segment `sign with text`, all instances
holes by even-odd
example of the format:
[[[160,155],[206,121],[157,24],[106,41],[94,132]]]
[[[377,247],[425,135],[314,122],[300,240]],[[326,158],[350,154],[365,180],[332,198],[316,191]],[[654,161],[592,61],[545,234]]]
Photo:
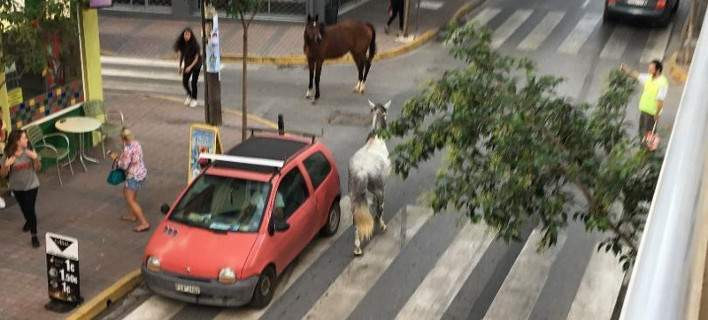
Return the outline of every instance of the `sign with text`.
[[[219,73],[221,69],[220,54],[219,34],[219,30],[218,15],[214,15],[211,29],[206,49],[206,55],[207,53],[206,62],[206,71],[210,73]]]
[[[45,236],[48,283],[49,298],[65,302],[74,304],[81,302],[80,289],[79,264],[78,247],[78,240],[74,238],[47,232]]]
[[[199,163],[199,155],[202,153],[207,153],[218,154],[222,152],[219,128],[203,124],[192,124],[190,127],[190,133],[188,162],[187,183],[191,183],[192,180],[201,173],[202,169]]]

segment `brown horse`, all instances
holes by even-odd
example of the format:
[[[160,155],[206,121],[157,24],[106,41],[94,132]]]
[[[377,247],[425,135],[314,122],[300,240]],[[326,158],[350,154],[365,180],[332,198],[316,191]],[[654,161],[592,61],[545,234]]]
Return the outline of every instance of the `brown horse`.
[[[306,95],[308,99],[312,97],[313,75],[315,80],[315,101],[320,97],[319,85],[322,65],[325,60],[338,58],[350,52],[358,68],[358,81],[354,89],[357,93],[364,94],[365,84],[371,64],[376,52],[376,34],[373,25],[363,22],[350,20],[346,20],[331,26],[326,26],[318,21],[318,16],[312,17],[308,15],[306,27],[304,33],[304,52],[307,57],[309,70],[309,85]]]

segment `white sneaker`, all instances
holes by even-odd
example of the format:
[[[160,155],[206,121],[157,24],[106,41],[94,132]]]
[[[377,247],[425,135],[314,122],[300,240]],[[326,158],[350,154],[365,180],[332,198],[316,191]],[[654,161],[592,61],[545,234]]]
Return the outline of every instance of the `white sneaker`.
[[[192,100],[190,96],[187,96],[184,102],[184,104],[185,106],[189,105]]]
[[[190,105],[189,103],[189,107],[193,108],[197,107],[197,101],[195,100],[191,100]]]
[[[4,209],[6,206],[5,200],[1,197],[0,198],[0,209]]]

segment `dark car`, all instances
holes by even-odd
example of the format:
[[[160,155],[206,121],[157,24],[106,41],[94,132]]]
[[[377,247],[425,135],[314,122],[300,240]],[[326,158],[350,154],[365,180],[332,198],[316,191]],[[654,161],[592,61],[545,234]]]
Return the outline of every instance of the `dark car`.
[[[603,17],[605,21],[614,21],[623,18],[640,18],[654,24],[663,26],[668,25],[673,14],[677,11],[679,4],[679,0],[605,0],[605,7]]]

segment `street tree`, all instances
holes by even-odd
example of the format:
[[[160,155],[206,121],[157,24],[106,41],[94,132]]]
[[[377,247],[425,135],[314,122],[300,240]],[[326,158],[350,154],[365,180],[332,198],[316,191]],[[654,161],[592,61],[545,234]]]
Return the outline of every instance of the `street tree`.
[[[697,41],[699,35],[702,28],[704,18],[708,4],[708,0],[696,0],[691,2],[688,16],[683,26],[681,34],[681,44],[678,53],[677,62],[686,65],[690,64]]]
[[[228,12],[230,16],[238,18],[242,25],[243,31],[243,42],[242,65],[242,139],[246,140],[247,132],[247,69],[248,47],[248,30],[256,14],[259,10],[261,8],[262,0],[229,0]]]
[[[661,155],[646,150],[628,131],[625,110],[636,83],[616,70],[610,74],[607,89],[594,106],[575,103],[555,91],[562,79],[552,76],[538,75],[531,61],[504,56],[490,48],[490,34],[468,24],[451,30],[446,39],[452,55],[467,64],[463,67],[446,71],[441,78],[429,83],[422,92],[406,101],[399,118],[390,123],[386,133],[391,138],[402,138],[391,154],[394,171],[405,179],[420,164],[442,150],[447,156],[436,177],[431,203],[436,213],[451,206],[462,212],[475,223],[483,222],[497,230],[499,237],[508,241],[521,240],[521,230],[528,225],[539,226],[543,235],[539,248],[554,246],[560,233],[574,219],[583,222],[587,231],[600,231],[606,236],[597,248],[614,252],[625,269],[630,267],[637,252],[638,244],[660,169]]]
[[[48,38],[52,36],[57,36],[61,39],[71,39],[76,37],[75,32],[77,25],[76,9],[80,2],[76,0],[29,1],[23,6],[18,0],[0,0],[0,73],[13,68],[18,75],[29,73],[38,73],[44,74],[54,72],[48,65],[52,58],[47,49]],[[68,41],[61,41],[62,45],[61,51],[63,55],[73,50],[78,50]],[[1,89],[5,84],[4,80],[0,85]]]

